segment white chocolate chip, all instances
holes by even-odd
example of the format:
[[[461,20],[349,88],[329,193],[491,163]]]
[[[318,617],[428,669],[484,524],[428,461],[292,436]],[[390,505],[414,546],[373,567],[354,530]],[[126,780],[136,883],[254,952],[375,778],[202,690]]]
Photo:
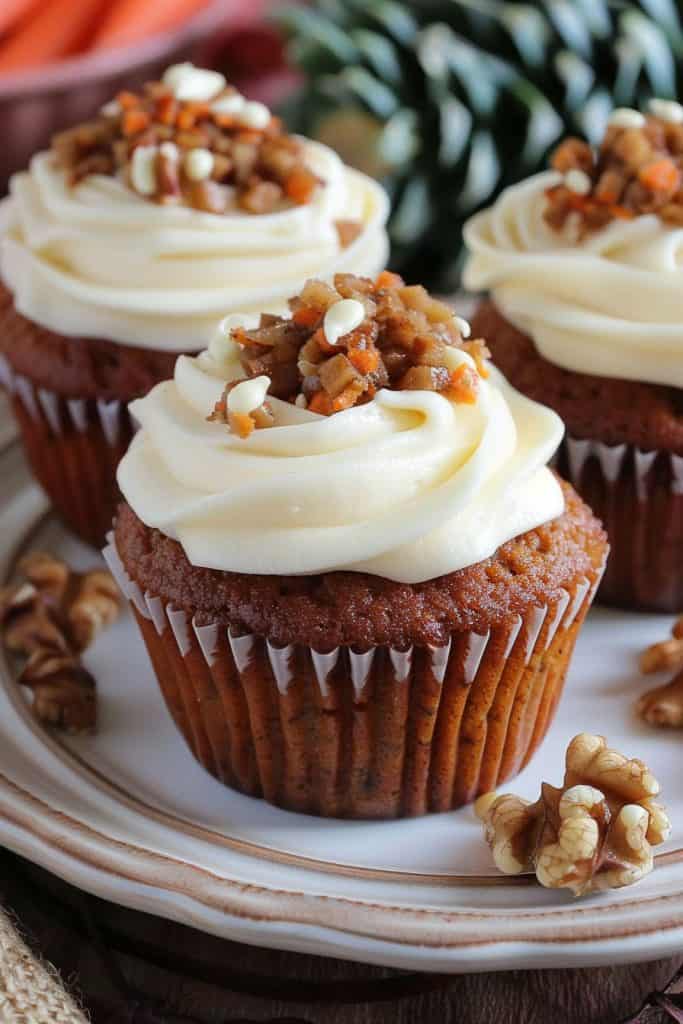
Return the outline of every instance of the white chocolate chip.
[[[179,150],[177,145],[170,141],[164,141],[159,147],[159,151],[167,160],[176,161],[179,159]]]
[[[336,345],[341,337],[356,329],[365,320],[365,309],[362,303],[354,299],[344,299],[330,306],[324,317],[323,328],[327,342],[332,345]]]
[[[303,394],[298,394],[295,400],[295,406],[301,409],[307,409],[308,403],[306,396]]]
[[[225,88],[227,83],[223,75],[218,72],[196,67],[188,62],[170,66],[165,72],[162,79],[163,83],[169,87],[177,99],[183,101],[206,101],[210,100]]]
[[[622,108],[615,108],[610,115],[608,120],[608,124],[613,126],[633,128],[640,128],[645,124],[646,120],[643,114],[639,111],[632,108],[620,107]]]
[[[214,164],[214,157],[211,151],[205,148],[199,147],[190,150],[186,153],[183,164],[185,173],[190,180],[195,181],[200,181],[210,177]]]
[[[227,408],[229,412],[245,415],[259,408],[263,405],[271,380],[266,374],[255,378],[243,381],[236,385],[228,392],[227,401]]]
[[[117,100],[111,100],[103,105],[100,109],[100,113],[107,117],[113,117],[117,116],[122,112],[122,108]]]
[[[649,101],[649,111],[656,117],[670,123],[683,123],[683,106],[676,101],[656,98]]]
[[[234,92],[223,96],[219,96],[211,105],[211,112],[215,114],[234,115],[240,114],[247,102],[244,97],[239,92]]]
[[[579,195],[586,195],[591,191],[592,185],[592,181],[587,173],[576,168],[573,168],[564,175],[564,184],[569,190]]]
[[[264,104],[254,101],[249,101],[244,104],[239,114],[239,121],[249,127],[260,130],[266,128],[271,120],[271,112]]]
[[[155,163],[158,150],[156,146],[137,146],[133,153],[131,165],[131,182],[136,192],[146,196],[153,195],[156,191],[157,185]]]
[[[463,339],[468,339],[471,334],[471,327],[468,321],[456,314],[454,314],[454,320],[459,331]]]

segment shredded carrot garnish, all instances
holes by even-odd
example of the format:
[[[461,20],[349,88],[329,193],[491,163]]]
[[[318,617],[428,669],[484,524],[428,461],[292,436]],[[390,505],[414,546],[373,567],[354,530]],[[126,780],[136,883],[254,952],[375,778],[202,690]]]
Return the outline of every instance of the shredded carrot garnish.
[[[132,92],[123,90],[117,94],[116,99],[122,109],[127,110],[136,108],[140,106],[140,98]]]
[[[309,411],[323,415],[329,415],[333,412],[332,401],[328,395],[323,391],[316,392],[309,400],[308,405]]]
[[[449,390],[455,401],[467,404],[475,404],[477,399],[477,379],[467,364],[463,363],[454,371],[450,374],[450,385]]]
[[[307,327],[311,327],[315,326],[320,318],[320,311],[311,307],[302,306],[293,313],[292,318],[293,322],[298,326]]]
[[[174,124],[177,116],[177,103],[175,99],[172,95],[164,95],[157,100],[156,111],[156,116],[158,121],[163,124],[169,126]]]
[[[231,413],[229,415],[229,424],[232,429],[240,438],[245,439],[251,435],[255,428],[255,423],[250,415],[242,413]]]
[[[375,283],[376,289],[391,288],[403,287],[405,283],[401,276],[387,270],[383,270],[377,277]]]
[[[350,348],[347,354],[349,360],[358,371],[363,374],[368,374],[373,372],[379,367],[379,353],[374,347],[365,349],[355,348]]]
[[[293,171],[287,178],[285,184],[285,190],[288,197],[298,204],[305,204],[309,202],[316,187],[317,183],[316,177],[310,172],[304,169]]]
[[[130,109],[125,111],[122,120],[122,130],[124,135],[128,137],[139,133],[145,130],[150,124],[150,119],[148,114],[144,111],[140,109]]]
[[[673,161],[667,158],[663,158],[647,165],[641,169],[638,175],[639,182],[646,188],[654,192],[674,192],[679,187],[681,174]]]

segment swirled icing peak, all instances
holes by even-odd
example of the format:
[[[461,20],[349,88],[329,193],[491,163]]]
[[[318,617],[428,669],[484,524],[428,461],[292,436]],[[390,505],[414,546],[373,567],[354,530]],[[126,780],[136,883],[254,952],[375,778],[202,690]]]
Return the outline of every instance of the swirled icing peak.
[[[178,359],[173,380],[160,385],[130,408],[142,427],[119,467],[119,486],[135,512],[148,525],[179,541],[193,564],[228,571],[259,574],[315,574],[337,570],[360,571],[415,584],[469,566],[493,554],[502,543],[559,515],[563,509],[562,491],[546,464],[562,438],[562,425],[556,414],[516,393],[487,361],[482,347],[463,340],[453,313],[422,291],[408,289],[392,275],[381,275],[379,283],[345,277],[332,288],[311,281],[291,304],[291,318],[263,317],[260,324],[221,331],[209,352]],[[325,401],[316,412],[315,395],[327,394],[322,365],[350,355],[376,352],[386,375],[371,384],[378,367],[360,373],[363,389],[334,409]],[[366,310],[362,324],[340,339],[331,354],[319,347],[315,372],[302,375],[297,363],[314,337],[318,347],[325,308],[352,297]],[[289,346],[290,361],[286,366],[272,355],[279,346]],[[464,398],[459,381],[465,374],[472,384]],[[441,370],[456,378],[447,385]],[[255,418],[247,431],[242,417]],[[439,361],[419,363],[425,355]]]

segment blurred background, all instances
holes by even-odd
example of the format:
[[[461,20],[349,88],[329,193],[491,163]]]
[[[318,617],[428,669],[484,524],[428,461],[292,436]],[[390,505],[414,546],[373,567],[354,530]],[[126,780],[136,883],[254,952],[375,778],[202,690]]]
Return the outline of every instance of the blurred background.
[[[167,64],[187,59],[220,69],[241,91],[274,107],[294,129],[333,145],[346,161],[381,179],[392,197],[392,268],[435,287],[452,288],[458,283],[461,256],[460,233],[463,220],[510,183],[543,167],[554,144],[567,133],[598,139],[612,106],[642,106],[650,96],[677,97],[683,63],[682,3],[671,0],[349,0],[316,0],[302,4],[260,0],[0,0],[0,191],[4,191],[11,173],[25,166],[33,152],[46,147],[53,132],[87,118],[120,89],[136,87],[159,74]]]

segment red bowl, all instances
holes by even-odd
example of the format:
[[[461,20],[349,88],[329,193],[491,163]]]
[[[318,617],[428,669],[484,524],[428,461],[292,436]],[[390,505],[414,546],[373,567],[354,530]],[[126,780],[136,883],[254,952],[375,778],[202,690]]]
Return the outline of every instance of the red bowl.
[[[132,47],[108,50],[60,61],[45,67],[0,76],[0,137],[4,141],[0,150],[0,195],[6,191],[9,178],[15,171],[25,168],[34,153],[47,147],[53,133],[89,118],[122,88],[136,89],[146,81],[157,78],[166,66],[181,60],[194,59],[200,61],[203,47],[219,33],[253,23],[263,11],[264,3],[259,0],[217,0],[180,28],[154,37]]]

